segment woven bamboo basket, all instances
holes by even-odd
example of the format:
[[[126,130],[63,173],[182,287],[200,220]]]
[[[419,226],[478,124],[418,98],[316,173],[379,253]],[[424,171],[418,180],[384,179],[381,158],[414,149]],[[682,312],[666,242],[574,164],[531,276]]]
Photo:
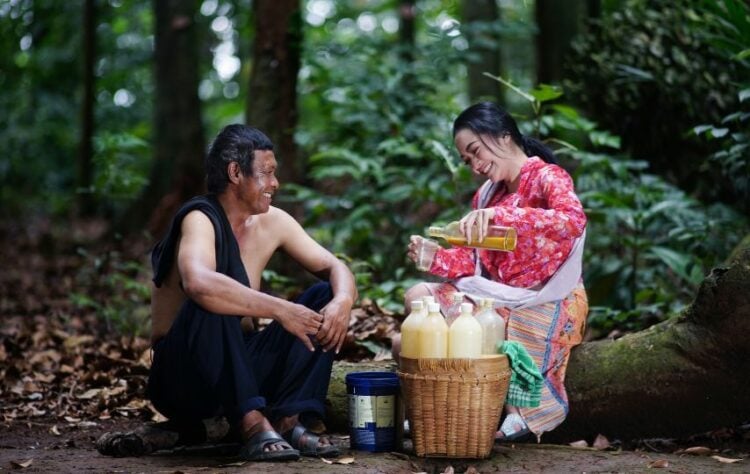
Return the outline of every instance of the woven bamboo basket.
[[[490,456],[510,379],[510,369],[506,355],[495,355],[476,359],[413,359],[402,357],[398,373],[416,455],[423,457],[484,458]]]

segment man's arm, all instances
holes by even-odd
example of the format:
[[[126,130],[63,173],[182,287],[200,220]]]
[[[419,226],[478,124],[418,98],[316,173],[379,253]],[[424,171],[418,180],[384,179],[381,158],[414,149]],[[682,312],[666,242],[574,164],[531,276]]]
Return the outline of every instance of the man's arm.
[[[301,305],[268,295],[248,287],[227,276],[216,271],[215,238],[214,228],[209,218],[200,211],[192,211],[182,220],[180,241],[177,252],[177,264],[183,290],[186,296],[208,311],[222,315],[261,317],[276,320],[288,331],[298,337],[312,352],[314,348],[308,336],[318,332],[323,320],[321,315]]]
[[[358,296],[353,274],[343,262],[309,236],[301,226],[288,214],[281,212],[281,217],[277,220],[277,224],[283,227],[283,231],[276,235],[282,235],[281,248],[291,257],[309,271],[317,276],[330,282],[333,292],[333,300],[321,310],[324,320],[321,329],[316,336],[325,350],[335,349],[336,353],[340,351],[347,334],[351,309]]]

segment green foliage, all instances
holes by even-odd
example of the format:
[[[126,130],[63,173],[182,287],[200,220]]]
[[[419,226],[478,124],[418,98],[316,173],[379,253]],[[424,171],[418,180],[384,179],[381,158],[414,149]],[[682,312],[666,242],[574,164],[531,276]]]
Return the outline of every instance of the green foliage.
[[[734,188],[734,194],[740,197],[742,207],[746,213],[750,211],[750,110],[748,106],[750,102],[750,6],[740,0],[724,0],[720,1],[705,1],[707,28],[703,31],[707,40],[737,66],[740,72],[737,77],[740,82],[734,84],[733,89],[737,91],[738,105],[715,125],[700,125],[693,128],[695,135],[701,135],[717,144],[719,149],[711,155],[711,162],[722,168],[724,179]]]
[[[562,145],[557,155],[570,161],[563,164],[574,171],[578,194],[585,208],[588,219],[584,279],[592,306],[590,324],[597,329],[641,329],[679,311],[691,299],[707,272],[735,247],[748,228],[748,220],[724,205],[703,206],[696,200],[658,176],[646,173],[648,162],[629,159],[616,151],[620,146],[619,137],[600,129],[596,123],[584,117],[572,107],[561,104],[549,105],[562,95],[558,90],[542,86],[526,92],[502,78],[494,78],[528,101],[534,113],[533,118],[518,125],[527,133],[540,133],[549,143]]]
[[[150,312],[150,286],[147,278],[150,272],[142,262],[123,259],[119,252],[110,251],[100,255],[92,254],[80,247],[77,252],[85,258],[87,264],[82,266],[82,271],[75,277],[80,286],[93,289],[86,294],[71,292],[70,299],[77,308],[94,310],[106,323],[108,328],[122,334],[137,336],[148,336]]]
[[[67,193],[73,174],[72,159],[76,149],[75,103],[80,64],[77,54],[80,49],[78,41],[81,28],[79,11],[76,2],[56,2],[48,0],[35,2],[0,2],[0,43],[3,53],[0,61],[0,112],[3,122],[0,132],[0,149],[4,151],[0,164],[0,182],[13,184],[0,187],[1,214],[12,215],[30,209],[38,209],[41,204],[54,211],[64,208],[71,199]],[[45,190],[44,196],[38,192],[39,188]]]
[[[710,169],[700,169],[710,148],[686,133],[696,124],[717,121],[736,106],[737,100],[732,84],[741,71],[737,64],[718,51],[705,35],[709,15],[702,0],[681,0],[673,2],[656,2],[641,0],[628,0],[621,8],[606,16],[585,36],[574,44],[575,53],[569,62],[571,80],[567,83],[571,98],[583,105],[602,126],[622,136],[624,148],[638,158],[647,160],[656,171],[668,176],[685,190],[697,190],[703,197],[732,199],[723,192],[720,175]]]
[[[682,308],[692,297],[708,271],[730,253],[748,227],[747,220],[723,205],[705,206],[655,175],[645,173],[648,163],[581,151],[574,151],[570,154],[581,162],[576,174],[578,191],[589,218],[585,277],[592,301],[597,305],[605,305],[614,310],[632,311],[644,317],[662,319]]]
[[[445,32],[435,29],[412,49],[413,61],[406,61],[400,49],[384,36],[360,37],[352,43],[345,29],[308,48],[301,88],[305,114],[298,135],[298,141],[312,151],[309,161],[310,175],[316,182],[315,189],[291,186],[295,199],[304,204],[307,214],[306,226],[316,226],[314,236],[334,251],[351,257],[362,295],[390,308],[400,307],[404,288],[411,283],[414,271],[404,255],[409,234],[421,233],[432,220],[458,216],[468,201],[469,171],[458,165],[450,152],[450,116],[460,108],[454,97],[460,96],[463,83],[452,78],[452,64],[457,54]]]
[[[95,154],[96,174],[91,192],[95,193],[101,201],[118,202],[130,202],[145,183],[150,164],[150,157],[148,143],[137,137],[126,133],[114,134],[104,133],[95,139]]]
[[[80,104],[82,97],[82,3],[44,0],[0,3],[0,42],[5,53],[0,60],[0,87],[5,93],[0,94],[0,113],[8,122],[0,131],[0,147],[4,154],[0,166],[0,180],[13,184],[12,188],[3,186],[0,190],[4,215],[15,215],[30,211],[48,213],[66,213],[74,199],[74,170],[80,144]],[[116,177],[118,166],[112,160],[117,156],[133,156],[134,149],[123,150],[121,154],[112,149],[114,135],[133,136],[146,141],[150,132],[152,79],[151,58],[152,29],[150,4],[135,0],[124,0],[116,2],[98,2],[95,106],[95,134],[106,150],[104,156],[95,157],[96,162],[108,168],[94,170],[99,180],[95,185],[97,190],[107,190],[115,180],[125,183],[138,173],[125,162],[122,168],[131,176]],[[145,161],[146,148],[139,151],[138,161]],[[112,206],[107,200],[104,207]]]

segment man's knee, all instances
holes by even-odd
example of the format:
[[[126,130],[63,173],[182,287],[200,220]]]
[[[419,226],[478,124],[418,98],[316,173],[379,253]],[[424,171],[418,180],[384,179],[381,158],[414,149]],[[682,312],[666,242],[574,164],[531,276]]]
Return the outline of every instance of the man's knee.
[[[311,286],[300,295],[295,301],[296,303],[301,304],[315,311],[319,311],[333,299],[333,292],[332,287],[329,282],[318,282]]]

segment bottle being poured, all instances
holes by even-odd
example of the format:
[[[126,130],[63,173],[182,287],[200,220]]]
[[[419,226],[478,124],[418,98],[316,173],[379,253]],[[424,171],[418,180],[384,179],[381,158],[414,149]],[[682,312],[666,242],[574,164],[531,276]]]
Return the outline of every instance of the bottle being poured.
[[[461,232],[458,221],[454,221],[444,226],[430,226],[427,233],[431,237],[440,238],[445,240],[452,245],[492,250],[507,251],[513,251],[516,246],[516,232],[515,228],[496,225],[490,225],[487,229],[487,233],[484,239],[480,240],[476,226],[472,227],[472,231],[468,237]]]

